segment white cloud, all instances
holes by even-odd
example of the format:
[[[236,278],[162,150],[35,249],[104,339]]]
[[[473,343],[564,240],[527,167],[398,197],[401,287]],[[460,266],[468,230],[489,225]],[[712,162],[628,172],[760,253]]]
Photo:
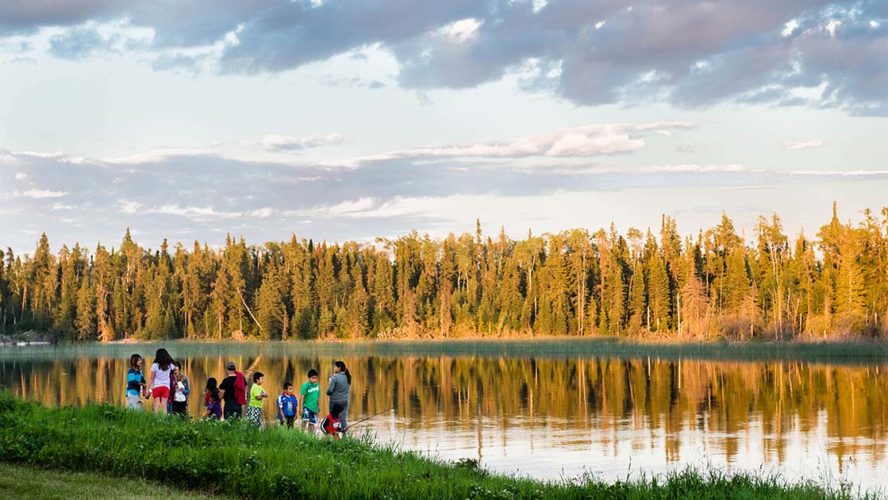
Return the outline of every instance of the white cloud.
[[[814,139],[812,140],[789,140],[784,142],[784,147],[789,150],[801,150],[817,148],[821,147],[826,145],[826,141],[821,139]]]
[[[344,143],[344,138],[341,134],[334,133],[323,135],[311,135],[303,137],[293,137],[289,136],[272,134],[264,136],[259,143],[263,148],[272,151],[297,151],[327,145],[334,145]]]
[[[830,19],[825,26],[825,30],[829,33],[831,37],[835,37],[837,29],[842,25],[842,21],[835,19]]]
[[[511,140],[496,142],[485,142],[451,145],[431,145],[361,158],[360,160],[380,160],[398,158],[496,158],[547,157],[586,157],[626,153],[639,150],[645,147],[644,133],[651,132],[670,134],[672,129],[684,129],[693,128],[693,124],[685,122],[654,122],[639,125],[621,124],[594,124],[556,130],[548,133],[519,137]]]
[[[126,214],[133,214],[137,213],[142,206],[142,204],[138,202],[132,201],[122,201],[120,204],[120,212]]]
[[[57,191],[41,189],[30,189],[23,191],[16,191],[4,195],[0,195],[0,198],[17,198],[40,199],[60,198],[68,195],[68,192],[64,191]]]
[[[23,180],[27,179],[28,175],[26,173],[22,172],[17,172],[14,176],[15,179],[18,180]]]
[[[442,37],[453,43],[462,44],[473,40],[476,38],[481,27],[485,21],[472,18],[467,18],[445,25],[437,30],[437,34]]]
[[[799,28],[800,24],[798,19],[793,19],[784,24],[784,28],[781,33],[784,38],[788,38]]]

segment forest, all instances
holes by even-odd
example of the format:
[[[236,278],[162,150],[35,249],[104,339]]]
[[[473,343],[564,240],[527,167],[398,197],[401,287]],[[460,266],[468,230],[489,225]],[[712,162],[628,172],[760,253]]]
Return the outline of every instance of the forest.
[[[58,339],[113,341],[125,339],[334,339],[608,335],[647,339],[728,340],[815,338],[843,339],[886,336],[888,326],[888,207],[876,215],[867,209],[859,221],[840,222],[834,205],[832,218],[812,236],[787,236],[777,215],[759,218],[752,234],[740,234],[726,214],[716,226],[682,237],[673,218],[663,215],[658,232],[630,229],[621,235],[614,226],[594,232],[576,229],[512,240],[501,230],[496,236],[484,234],[478,221],[475,234],[450,235],[441,240],[413,232],[396,239],[379,239],[373,243],[326,243],[292,237],[289,241],[252,245],[230,235],[221,249],[194,242],[190,249],[164,241],[157,250],[142,248],[127,231],[117,249],[98,245],[93,252],[77,244],[54,252],[45,233],[32,255],[0,250],[0,333],[48,332]]]

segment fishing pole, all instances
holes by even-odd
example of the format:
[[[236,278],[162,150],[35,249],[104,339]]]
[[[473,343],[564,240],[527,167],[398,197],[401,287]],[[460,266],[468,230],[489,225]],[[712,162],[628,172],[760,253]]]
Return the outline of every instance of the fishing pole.
[[[348,430],[364,422],[382,414],[385,413],[392,411],[396,408],[393,407],[392,408],[385,410],[382,411],[364,418],[355,423],[348,426]]]

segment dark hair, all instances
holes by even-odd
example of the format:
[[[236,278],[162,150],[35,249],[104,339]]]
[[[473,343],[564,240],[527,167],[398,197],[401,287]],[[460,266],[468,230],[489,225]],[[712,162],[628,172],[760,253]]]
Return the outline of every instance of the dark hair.
[[[135,370],[137,364],[141,359],[142,361],[142,356],[138,354],[132,354],[129,361],[130,367]]]
[[[319,376],[319,374],[317,370],[313,368],[309,370],[308,369],[307,377],[310,378]]]
[[[207,381],[206,388],[205,390],[210,393],[210,399],[213,401],[218,401],[220,400],[218,387],[216,378],[210,377]]]
[[[289,382],[285,382],[284,384],[283,382],[283,389],[285,390],[292,387],[293,385],[293,384]]]
[[[349,384],[350,386],[352,379],[352,377],[346,365],[343,361],[335,361],[334,364],[337,368],[339,368],[340,373],[344,373],[346,377]]]
[[[170,368],[170,366],[174,363],[172,358],[168,352],[165,348],[161,348],[156,351],[154,363],[158,364],[159,368],[164,371]]]
[[[255,372],[253,375],[253,383],[258,382],[259,379],[265,376],[264,375],[262,372]]]

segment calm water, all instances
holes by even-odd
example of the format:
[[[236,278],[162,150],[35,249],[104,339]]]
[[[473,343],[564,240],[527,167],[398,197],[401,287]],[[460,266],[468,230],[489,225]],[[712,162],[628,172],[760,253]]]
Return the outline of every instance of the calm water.
[[[888,374],[888,364],[876,359],[865,364],[816,362],[798,360],[736,361],[647,356],[643,354],[603,354],[592,344],[480,344],[388,346],[325,344],[164,344],[176,358],[182,359],[195,393],[188,404],[195,415],[207,376],[223,377],[226,360],[266,373],[266,390],[276,397],[282,382],[290,379],[298,387],[310,367],[320,368],[324,389],[333,359],[345,359],[354,377],[350,421],[389,410],[357,428],[375,434],[377,439],[450,459],[475,458],[489,469],[540,478],[572,478],[587,472],[608,479],[678,468],[711,465],[729,470],[761,470],[823,481],[849,480],[865,487],[888,488]],[[79,405],[89,402],[124,403],[126,359],[132,352],[153,356],[155,345],[54,348],[0,348],[0,384],[19,395],[51,405]],[[273,420],[272,402],[267,402],[266,417]]]

